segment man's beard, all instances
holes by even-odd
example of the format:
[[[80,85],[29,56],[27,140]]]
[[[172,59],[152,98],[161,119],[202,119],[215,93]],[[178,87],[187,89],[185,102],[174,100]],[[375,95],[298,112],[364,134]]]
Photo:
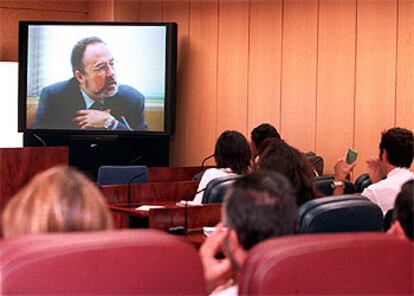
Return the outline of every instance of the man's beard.
[[[92,92],[94,96],[100,99],[102,99],[114,96],[117,93],[118,89],[118,85],[115,79],[108,79],[100,90]],[[85,87],[87,89],[89,88],[89,84],[86,80]]]

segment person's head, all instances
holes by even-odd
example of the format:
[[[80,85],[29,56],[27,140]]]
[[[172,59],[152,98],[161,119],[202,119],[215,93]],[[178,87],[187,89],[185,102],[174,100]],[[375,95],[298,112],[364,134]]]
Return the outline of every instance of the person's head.
[[[260,155],[257,165],[257,169],[260,170],[271,171],[279,173],[285,176],[291,182],[296,198],[297,204],[301,205],[306,202],[317,197],[313,182],[313,174],[310,166],[302,153],[293,147],[289,145],[284,141],[280,139],[274,139]]]
[[[228,236],[223,248],[226,254],[231,260],[234,266],[237,270],[243,262],[247,253],[252,247],[261,242],[268,239],[293,233],[296,216],[296,205],[291,187],[287,179],[279,174],[271,172],[253,172],[236,180],[225,196],[224,202],[222,206],[222,216],[224,226],[228,228]]]
[[[402,238],[409,238],[410,240],[414,240],[414,180],[412,180],[407,182],[402,186],[401,190],[396,199],[393,212],[393,223],[389,231],[389,232],[398,236]]]
[[[111,229],[113,226],[112,216],[106,206],[104,198],[96,186],[82,174],[76,170],[72,168],[64,166],[58,166],[49,169],[38,174],[11,199],[4,210],[2,218],[3,233],[4,237],[28,234],[33,234],[53,232],[93,231]]]
[[[414,152],[414,142],[413,133],[409,130],[402,128],[392,128],[382,133],[380,145],[380,159],[386,162],[395,167],[402,167],[409,168],[413,160]]]
[[[71,56],[71,61],[73,74],[79,84],[79,87],[90,97],[95,100],[100,100],[106,97],[110,97],[116,94],[118,88],[115,67],[115,61],[106,44],[99,37],[90,37],[80,40],[74,47]]]
[[[240,133],[236,131],[227,130],[221,134],[217,141],[215,146],[215,150],[214,154],[217,167],[222,168],[231,168],[234,173],[241,174],[247,173],[248,169],[250,165],[251,155],[251,151],[250,146],[248,142],[244,136]]]
[[[263,123],[256,127],[251,131],[251,139],[252,149],[255,157],[257,155],[260,145],[267,139],[271,138],[275,138],[279,139],[281,138],[276,128],[273,126],[267,123]]]

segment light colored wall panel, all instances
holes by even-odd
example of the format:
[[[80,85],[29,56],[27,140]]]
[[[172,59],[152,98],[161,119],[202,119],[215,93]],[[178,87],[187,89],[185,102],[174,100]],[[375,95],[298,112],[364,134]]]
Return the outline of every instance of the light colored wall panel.
[[[189,0],[185,1],[182,0],[178,1],[167,1],[164,5],[163,21],[176,22],[179,24],[178,29],[178,46],[177,77],[176,130],[170,142],[170,166],[177,166],[186,163],[186,131],[188,124],[188,115],[191,111],[188,106],[190,98],[189,96],[189,92],[191,85],[187,82],[189,79],[189,69],[192,67],[187,58],[189,54],[189,42],[188,38],[189,32],[190,2]]]
[[[214,151],[217,110],[217,53],[218,31],[218,1],[191,1],[189,37],[189,52],[187,58],[188,64],[192,66],[188,68],[188,80],[186,81],[190,86],[188,97],[188,110],[186,128],[186,165],[199,165],[203,158],[213,153]]]
[[[224,0],[220,1],[219,18],[219,33],[218,56],[218,88],[217,125],[216,136],[218,137],[221,132],[228,129],[236,130],[246,134],[247,130],[247,75],[248,63],[249,5],[248,1],[241,1]]]
[[[396,125],[414,130],[414,0],[399,0],[398,39],[398,44],[397,59],[398,63],[397,68],[397,84],[396,117]]]
[[[87,12],[73,12],[65,11],[43,10],[22,9],[20,8],[16,9],[12,8],[0,8],[0,60],[5,61],[17,61],[18,57],[18,26],[19,20],[63,20],[70,21],[81,20],[85,21],[89,18]]]
[[[50,0],[0,0],[0,7],[3,7],[15,9],[45,10],[50,11],[61,11],[76,12],[87,13],[89,8],[89,0],[72,0],[68,1]]]
[[[316,142],[316,152],[324,157],[326,173],[333,173],[333,167],[337,159],[343,157],[346,147],[353,147],[354,123],[355,66],[356,12],[356,1],[321,0],[319,6],[318,62],[317,93]]]
[[[89,0],[89,9],[88,14],[90,22],[91,21],[110,21],[114,20],[114,0]]]
[[[250,35],[249,46],[248,93],[248,122],[247,133],[260,124],[266,122],[272,124],[278,129],[280,128],[280,90],[282,43],[282,10],[283,0],[276,1],[252,1],[250,8]]]
[[[316,93],[317,38],[317,26],[318,2],[314,0],[299,0],[295,1],[284,1],[283,49],[282,84],[281,135],[287,142],[303,151],[314,150],[315,146]]]
[[[396,30],[397,2],[392,0],[386,1],[376,1],[362,0],[357,2],[357,47],[356,88],[355,115],[355,146],[359,151],[357,166],[355,171],[357,176],[366,171],[365,160],[371,156],[378,157],[378,146],[381,132],[395,125],[395,80],[396,58]]]
[[[155,0],[147,0],[145,1],[134,1],[132,2],[136,2],[137,12],[137,19],[142,22],[147,21],[152,22],[161,21],[163,16],[163,1]]]

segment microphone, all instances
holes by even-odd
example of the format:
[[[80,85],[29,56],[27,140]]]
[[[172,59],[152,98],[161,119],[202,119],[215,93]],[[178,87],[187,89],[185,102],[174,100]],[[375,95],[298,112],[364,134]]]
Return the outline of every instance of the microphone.
[[[40,142],[41,142],[42,146],[45,147],[47,146],[45,141],[39,136],[35,133],[31,134]]]
[[[201,167],[204,167],[205,162],[215,156],[214,152],[213,154],[212,154],[208,156],[202,160]]]
[[[187,198],[184,205],[184,224],[183,226],[179,226],[169,227],[168,229],[168,233],[172,234],[181,235],[186,235],[188,232],[188,199],[192,197],[193,197],[199,193],[204,192],[206,189],[206,187],[193,193],[189,196]]]
[[[131,186],[132,182],[140,177],[141,177],[147,174],[147,172],[143,172],[141,173],[136,175],[130,178],[128,182],[128,186],[127,197],[128,207],[129,207],[131,203],[130,198],[131,200]]]

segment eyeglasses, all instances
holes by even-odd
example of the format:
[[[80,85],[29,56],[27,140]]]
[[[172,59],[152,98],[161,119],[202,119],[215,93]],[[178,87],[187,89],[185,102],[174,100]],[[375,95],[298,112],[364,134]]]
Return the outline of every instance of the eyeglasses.
[[[115,69],[115,66],[118,62],[114,60],[111,60],[111,61],[103,63],[101,63],[95,66],[87,68],[85,68],[85,70],[89,70],[97,74],[102,74],[110,69],[113,70]]]

